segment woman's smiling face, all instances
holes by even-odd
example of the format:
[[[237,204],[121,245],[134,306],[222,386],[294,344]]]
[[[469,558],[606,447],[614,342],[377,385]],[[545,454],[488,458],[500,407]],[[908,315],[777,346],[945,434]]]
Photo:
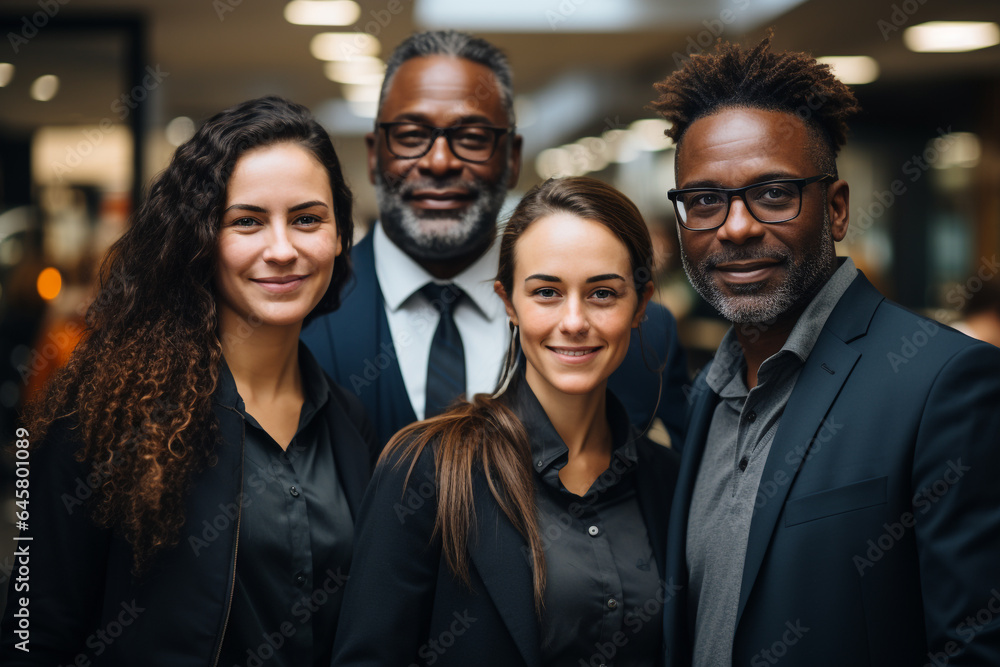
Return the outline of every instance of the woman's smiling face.
[[[513,288],[508,296],[498,282],[495,287],[505,303],[508,315],[519,328],[521,346],[527,361],[526,377],[535,394],[553,392],[577,395],[604,390],[607,378],[623,361],[629,345],[631,331],[642,319],[652,286],[641,296],[637,294],[628,252],[624,244],[604,224],[568,213],[555,213],[536,220],[522,233],[515,246]]]

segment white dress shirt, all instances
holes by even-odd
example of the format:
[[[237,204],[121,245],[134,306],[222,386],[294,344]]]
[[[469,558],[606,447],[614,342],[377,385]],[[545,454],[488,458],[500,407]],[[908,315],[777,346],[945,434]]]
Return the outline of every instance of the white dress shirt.
[[[509,329],[503,304],[492,288],[498,267],[499,245],[496,241],[483,256],[448,282],[436,279],[388,238],[380,223],[376,223],[373,232],[375,271],[383,297],[389,326],[403,379],[411,404],[418,419],[424,419],[428,362],[432,340],[440,318],[438,311],[418,290],[429,282],[453,283],[460,287],[468,297],[460,300],[452,312],[462,339],[466,365],[467,397],[477,393],[488,393],[494,391],[509,341]]]

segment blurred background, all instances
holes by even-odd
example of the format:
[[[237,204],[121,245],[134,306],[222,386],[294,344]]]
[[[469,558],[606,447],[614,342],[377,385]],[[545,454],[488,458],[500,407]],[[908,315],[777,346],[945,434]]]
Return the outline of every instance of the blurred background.
[[[0,14],[0,446],[13,440],[16,410],[66,357],[82,333],[83,317],[101,256],[123,229],[148,180],[165,166],[175,148],[212,114],[241,100],[276,93],[309,106],[332,135],[358,203],[356,222],[362,232],[378,214],[365,170],[364,134],[372,128],[384,60],[397,44],[415,29],[454,28],[484,36],[507,52],[515,74],[517,128],[524,137],[524,168],[509,205],[537,181],[553,175],[589,174],[618,186],[639,204],[656,239],[661,270],[658,297],[677,314],[694,371],[709,357],[727,327],[689,288],[677,255],[675,221],[664,192],[673,186],[673,145],[663,137],[664,124],[644,108],[655,95],[651,85],[721,39],[754,42],[774,27],[774,48],[802,50],[829,60],[844,81],[852,85],[864,110],[838,163],[851,188],[851,232],[837,252],[851,256],[881,290],[904,305],[988,338],[1000,329],[996,292],[1000,231],[1000,3],[995,0],[549,0],[28,0],[4,0]],[[12,488],[12,459],[6,452],[0,464],[0,489]],[[13,505],[4,505],[0,533],[6,555]],[[4,595],[10,558],[0,562]]]

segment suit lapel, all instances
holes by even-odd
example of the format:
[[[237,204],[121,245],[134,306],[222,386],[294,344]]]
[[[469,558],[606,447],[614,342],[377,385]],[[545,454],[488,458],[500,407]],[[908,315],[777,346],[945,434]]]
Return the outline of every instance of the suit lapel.
[[[738,626],[791,487],[815,437],[827,418],[831,407],[862,354],[847,344],[865,334],[875,310],[883,298],[860,273],[835,307],[803,367],[792,394],[786,406],[767,458],[761,480],[787,479],[767,501],[755,509],[750,527],[737,615]]]
[[[667,528],[674,486],[663,476],[665,472],[656,462],[642,442],[637,444],[638,465],[636,471],[636,487],[638,504],[645,523],[660,575],[665,577]]]
[[[473,488],[477,530],[470,536],[469,551],[471,559],[489,594],[528,667],[541,666],[539,621],[534,611],[534,599],[531,568],[529,562],[530,555],[526,542],[503,513],[493,497],[482,474],[476,474],[473,480]]]
[[[705,382],[706,368],[696,380],[691,391],[687,396],[692,405],[686,438],[683,449],[677,487],[668,525],[667,549],[666,602],[664,606],[664,638],[668,648],[666,655],[666,667],[688,663],[685,649],[689,636],[686,623],[687,601],[686,535],[692,495],[713,414],[719,398]]]

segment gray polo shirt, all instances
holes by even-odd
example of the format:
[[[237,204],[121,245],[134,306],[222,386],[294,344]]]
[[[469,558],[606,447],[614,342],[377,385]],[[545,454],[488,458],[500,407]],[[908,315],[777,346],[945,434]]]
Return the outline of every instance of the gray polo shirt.
[[[813,348],[828,317],[858,273],[853,261],[848,257],[804,310],[781,349],[763,362],[759,370],[757,386],[749,391],[745,381],[746,363],[733,327],[725,335],[706,378],[708,386],[720,396],[709,429],[704,453],[694,486],[687,531],[686,557],[689,574],[688,614],[694,621],[693,654],[695,667],[714,667],[731,664],[735,625],[749,531],[761,477],[773,438],[802,367]]]

